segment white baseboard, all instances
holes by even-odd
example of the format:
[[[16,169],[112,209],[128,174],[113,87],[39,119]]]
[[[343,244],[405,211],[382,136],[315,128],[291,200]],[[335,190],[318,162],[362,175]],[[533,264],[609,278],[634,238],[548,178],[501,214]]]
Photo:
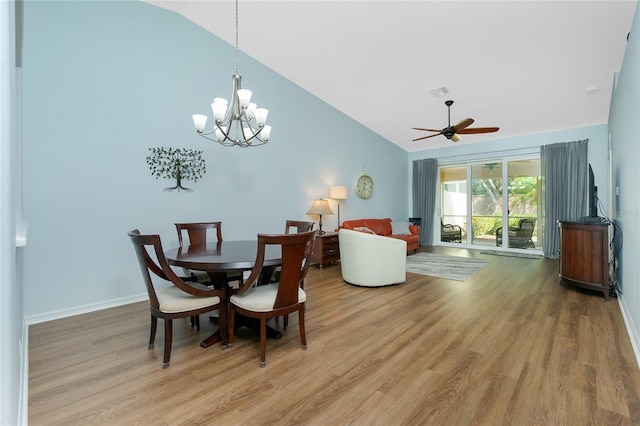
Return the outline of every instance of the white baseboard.
[[[635,327],[631,317],[629,314],[629,310],[624,297],[621,294],[618,298],[619,304],[621,311],[625,324],[636,358],[639,368],[640,366],[640,337],[638,331]]]
[[[66,309],[25,317],[26,326],[63,318],[101,310],[123,305],[148,300],[148,296],[146,292],[138,295],[115,299],[97,303]]]

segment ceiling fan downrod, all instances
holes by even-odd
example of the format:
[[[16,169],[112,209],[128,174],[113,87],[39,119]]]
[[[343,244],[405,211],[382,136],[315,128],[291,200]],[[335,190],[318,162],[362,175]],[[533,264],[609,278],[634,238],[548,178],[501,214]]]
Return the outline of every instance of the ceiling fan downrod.
[[[452,100],[448,100],[444,102],[448,108],[448,125],[446,129],[444,129],[443,134],[447,139],[452,139],[452,138],[455,134],[451,126],[450,109],[451,105],[455,102]]]

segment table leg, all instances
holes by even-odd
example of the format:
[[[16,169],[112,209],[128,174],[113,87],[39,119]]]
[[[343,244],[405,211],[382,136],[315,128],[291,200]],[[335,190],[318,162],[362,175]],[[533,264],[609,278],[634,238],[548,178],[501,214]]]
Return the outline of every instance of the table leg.
[[[218,330],[202,341],[200,344],[201,347],[206,348],[212,345],[221,341],[220,330]]]
[[[234,330],[244,326],[252,329],[259,332],[260,328],[260,321],[256,319],[243,316],[237,313],[234,324]],[[282,338],[283,334],[278,330],[267,325],[266,329],[267,337],[269,338],[278,339]]]

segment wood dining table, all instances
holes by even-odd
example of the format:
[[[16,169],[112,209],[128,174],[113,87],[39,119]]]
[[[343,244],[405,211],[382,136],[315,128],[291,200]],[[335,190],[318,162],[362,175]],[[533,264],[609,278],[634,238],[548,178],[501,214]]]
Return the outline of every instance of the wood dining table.
[[[257,240],[246,240],[244,241],[231,241],[211,242],[203,244],[184,246],[167,250],[164,255],[168,263],[173,266],[206,272],[215,286],[225,288],[230,297],[230,289],[224,276],[229,272],[243,272],[252,269],[255,264],[257,252]],[[263,267],[275,267],[281,264],[282,258],[280,246],[266,245]],[[207,347],[220,341],[220,334],[218,330],[199,344],[203,347]],[[277,330],[268,328],[268,333],[271,337],[278,338],[283,335]],[[251,326],[248,322],[241,321],[237,324]]]

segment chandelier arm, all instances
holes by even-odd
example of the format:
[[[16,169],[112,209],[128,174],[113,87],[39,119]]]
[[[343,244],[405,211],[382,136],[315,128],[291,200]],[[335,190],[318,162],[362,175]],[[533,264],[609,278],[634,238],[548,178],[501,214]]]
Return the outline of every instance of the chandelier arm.
[[[237,145],[236,143],[232,141],[228,142],[225,140],[221,141],[217,139],[217,137],[214,138],[207,136],[213,132],[209,132],[207,133],[198,133],[198,135],[210,141],[219,143],[221,145],[227,147],[231,147]]]
[[[262,139],[258,137],[263,128],[264,127],[261,127],[258,129],[257,130],[252,128],[250,125],[249,128],[252,132],[252,136],[248,138],[247,139],[243,132],[243,134],[245,137],[245,141],[248,142],[249,142],[255,139],[265,143]]]

